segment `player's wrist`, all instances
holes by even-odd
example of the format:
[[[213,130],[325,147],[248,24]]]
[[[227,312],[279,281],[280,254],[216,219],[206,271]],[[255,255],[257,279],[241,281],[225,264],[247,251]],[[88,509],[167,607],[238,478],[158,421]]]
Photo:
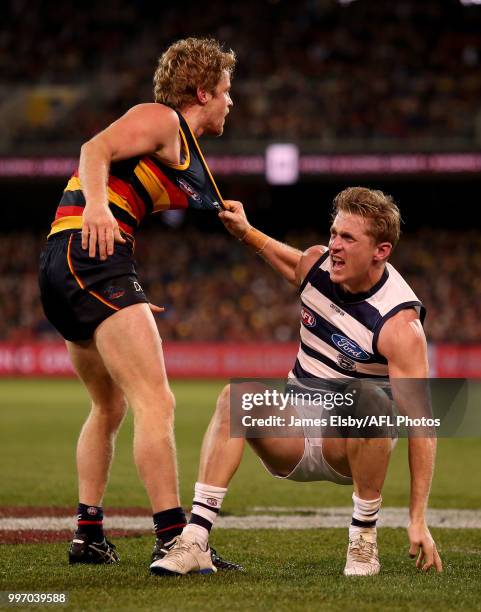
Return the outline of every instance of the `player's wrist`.
[[[84,209],[84,211],[88,211],[101,212],[110,211],[108,204],[108,201],[96,200],[87,200]]]
[[[410,513],[410,517],[409,526],[419,526],[426,525],[426,517],[424,512],[415,513],[411,512]]]
[[[242,242],[254,250],[259,254],[263,252],[268,243],[272,238],[252,226],[248,226],[247,230],[245,232],[239,239]]]
[[[249,224],[248,223],[245,227],[240,230],[236,236],[237,237],[239,241],[244,242],[246,237],[249,232],[249,231],[254,228]]]

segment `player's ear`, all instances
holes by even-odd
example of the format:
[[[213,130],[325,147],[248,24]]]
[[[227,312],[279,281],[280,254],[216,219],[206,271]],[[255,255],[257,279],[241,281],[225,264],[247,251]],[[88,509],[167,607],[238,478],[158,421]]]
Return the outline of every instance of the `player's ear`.
[[[374,261],[384,262],[388,259],[391,254],[392,250],[392,244],[389,242],[381,242],[376,247],[376,251],[374,255]]]
[[[201,105],[205,105],[212,97],[212,96],[207,90],[200,87],[197,87],[197,88],[196,92],[198,101]]]

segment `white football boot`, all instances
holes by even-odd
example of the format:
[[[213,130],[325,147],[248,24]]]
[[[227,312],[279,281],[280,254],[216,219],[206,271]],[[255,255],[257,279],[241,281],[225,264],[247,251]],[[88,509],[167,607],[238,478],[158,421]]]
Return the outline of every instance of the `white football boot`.
[[[360,532],[350,536],[347,554],[346,564],[343,572],[345,576],[370,576],[378,574],[380,570],[380,565],[375,531],[370,532]]]
[[[150,566],[151,573],[155,575],[185,575],[191,573],[210,574],[218,571],[212,562],[211,553],[209,545],[204,551],[195,539],[189,538],[182,534],[177,537],[174,545],[172,546],[164,557],[153,562]]]

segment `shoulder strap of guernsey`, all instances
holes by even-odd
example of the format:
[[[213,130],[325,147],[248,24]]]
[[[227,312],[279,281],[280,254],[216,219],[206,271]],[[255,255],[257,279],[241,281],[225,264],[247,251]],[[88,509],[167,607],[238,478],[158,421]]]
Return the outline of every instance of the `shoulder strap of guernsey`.
[[[198,143],[187,122],[180,112],[176,111],[179,118],[181,131],[184,135],[190,150],[194,150],[196,152],[197,156],[207,175],[223,209],[225,210],[226,208],[224,201],[220,192],[212,175]]]

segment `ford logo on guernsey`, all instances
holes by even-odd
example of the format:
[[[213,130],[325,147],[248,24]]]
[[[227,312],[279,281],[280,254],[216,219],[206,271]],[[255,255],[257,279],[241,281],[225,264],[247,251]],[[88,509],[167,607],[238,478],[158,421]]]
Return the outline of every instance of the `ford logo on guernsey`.
[[[366,361],[370,359],[370,355],[365,351],[359,347],[356,343],[349,339],[339,334],[333,334],[331,338],[333,342],[343,353],[356,360],[362,361]]]
[[[301,310],[301,318],[304,325],[308,327],[312,327],[316,325],[316,319],[313,313],[312,313],[307,309],[304,306]]]

